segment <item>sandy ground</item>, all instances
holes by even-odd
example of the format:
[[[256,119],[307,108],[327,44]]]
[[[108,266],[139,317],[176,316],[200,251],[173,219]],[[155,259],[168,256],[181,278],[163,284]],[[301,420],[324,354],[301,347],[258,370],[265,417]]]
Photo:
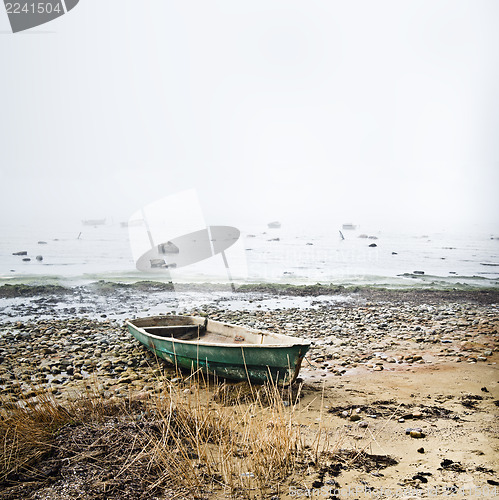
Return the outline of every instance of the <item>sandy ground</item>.
[[[379,468],[372,464],[364,469],[362,462],[346,465],[339,473],[333,467],[323,475],[314,473],[296,482],[282,498],[312,495],[328,498],[333,491],[338,497],[352,498],[369,497],[378,498],[432,496],[456,493],[461,496],[490,497],[499,496],[499,426],[497,402],[499,396],[497,360],[497,354],[487,364],[445,362],[386,370],[375,372],[359,368],[341,377],[322,377],[309,367],[302,371],[304,396],[301,402],[303,409],[298,415],[299,421],[315,431],[319,427],[330,436],[330,443],[326,450],[363,450],[369,454],[393,458],[396,462],[386,468],[383,460]],[[419,427],[424,437],[414,438],[405,431]]]

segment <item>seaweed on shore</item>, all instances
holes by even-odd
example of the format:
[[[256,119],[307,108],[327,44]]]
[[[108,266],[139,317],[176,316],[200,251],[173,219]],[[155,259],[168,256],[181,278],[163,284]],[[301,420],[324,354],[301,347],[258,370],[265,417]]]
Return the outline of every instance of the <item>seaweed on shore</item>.
[[[390,288],[367,285],[363,286],[355,286],[317,283],[311,284],[256,283],[238,285],[235,290],[235,294],[270,294],[276,296],[310,297],[338,295],[349,296],[368,301],[379,302],[430,304],[439,304],[451,302],[456,302],[486,305],[499,303],[499,290],[491,288],[475,288],[471,287],[434,289],[430,288]],[[223,292],[228,290],[229,283],[184,283],[176,284],[172,282],[154,281],[146,280],[128,283],[101,280],[90,284],[74,287],[66,287],[59,285],[7,284],[0,286],[0,298],[30,297],[51,295],[62,296],[85,292],[107,296],[120,295],[124,292],[128,294],[149,292],[151,293],[180,291],[201,292]]]
[[[328,284],[300,285],[268,283],[240,285],[237,289],[237,293],[267,293],[275,295],[292,296],[301,296],[338,295],[349,295],[369,301],[384,301],[396,303],[409,302],[419,304],[437,304],[449,302],[464,302],[482,304],[494,304],[499,303],[499,290],[490,288],[476,288],[470,287],[458,288],[454,287],[437,289],[427,288],[388,288],[369,285],[361,286],[355,286]]]
[[[364,451],[344,450],[340,450],[332,454],[331,458],[334,460],[334,469],[338,469],[338,463],[343,465],[345,468],[352,467],[363,470],[366,472],[376,471],[382,469],[392,466],[397,465],[398,461],[394,458],[388,455],[370,454]]]
[[[38,285],[16,284],[5,284],[0,287],[0,298],[30,297],[48,295],[58,295],[60,296],[70,294],[72,293],[72,289],[57,285]]]
[[[236,292],[249,293],[247,292],[270,293],[277,295],[302,296],[308,296],[331,295],[345,293],[352,290],[340,285],[327,285],[318,283],[311,285],[297,285],[273,283],[260,283],[258,284],[248,284],[239,286]]]
[[[451,419],[455,420],[458,418],[456,414],[440,405],[409,404],[399,403],[393,399],[388,401],[374,401],[368,404],[362,405],[340,405],[330,407],[328,411],[334,415],[344,417],[345,412],[350,416],[361,412],[366,415],[386,418],[390,417],[401,418],[405,420],[422,418],[426,420],[445,419]],[[413,415],[412,411],[415,407],[417,411],[416,416]]]
[[[115,293],[115,292],[124,290],[131,291],[135,290],[147,292],[155,292],[172,291],[174,290],[174,286],[172,282],[144,281],[140,281],[128,284],[129,283],[113,282],[101,280],[100,281],[92,283],[88,286],[89,289],[100,294],[106,295]]]

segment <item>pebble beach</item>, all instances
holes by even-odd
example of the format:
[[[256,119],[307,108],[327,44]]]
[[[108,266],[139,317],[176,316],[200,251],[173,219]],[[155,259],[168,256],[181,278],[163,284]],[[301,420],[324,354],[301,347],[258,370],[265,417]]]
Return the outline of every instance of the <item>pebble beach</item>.
[[[341,440],[341,449],[354,450],[367,444],[372,455],[392,457],[392,465],[366,470],[352,465],[335,471],[310,469],[306,475],[291,481],[278,498],[324,493],[329,484],[343,490],[368,486],[373,494],[387,487],[399,488],[402,498],[410,487],[421,496],[431,496],[431,488],[462,488],[492,496],[499,495],[499,462],[499,371],[499,294],[495,291],[409,291],[362,289],[354,291],[336,290],[324,295],[321,291],[249,291],[220,295],[207,302],[203,294],[190,296],[183,309],[169,291],[152,287],[110,287],[70,289],[23,287],[16,289],[3,286],[0,337],[0,391],[4,400],[19,401],[32,397],[41,386],[62,402],[73,394],[97,391],[106,399],[128,398],[132,392],[142,398],[153,395],[166,381],[181,386],[185,376],[164,365],[128,334],[123,324],[125,318],[174,313],[200,315],[222,321],[307,338],[313,343],[300,372],[301,411],[296,418],[308,433],[316,432],[318,426]]]

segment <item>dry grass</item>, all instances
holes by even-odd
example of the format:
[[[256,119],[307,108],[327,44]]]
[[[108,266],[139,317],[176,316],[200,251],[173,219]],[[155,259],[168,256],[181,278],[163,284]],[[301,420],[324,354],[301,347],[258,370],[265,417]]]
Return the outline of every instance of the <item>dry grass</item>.
[[[67,422],[71,417],[70,411],[56,404],[47,392],[40,392],[37,397],[29,402],[11,403],[7,400],[2,401],[2,410],[0,414],[0,480],[3,480],[11,474],[28,467],[46,454],[50,449],[52,434],[57,428]]]
[[[36,397],[15,404],[4,400],[0,414],[0,478],[0,498],[28,497],[36,492],[48,490],[69,493],[72,487],[84,492],[82,498],[151,498],[159,492],[169,491],[184,496],[208,497],[220,491],[243,498],[257,498],[276,491],[300,465],[320,455],[319,442],[307,444],[295,420],[299,391],[284,390],[272,385],[257,388],[239,385],[236,390],[247,393],[237,401],[233,397],[230,405],[219,395],[230,393],[227,385],[216,385],[214,389],[198,377],[191,377],[188,385],[174,385],[162,378],[163,388],[151,396],[106,399],[98,393],[87,393],[60,404],[48,392],[38,391]]]

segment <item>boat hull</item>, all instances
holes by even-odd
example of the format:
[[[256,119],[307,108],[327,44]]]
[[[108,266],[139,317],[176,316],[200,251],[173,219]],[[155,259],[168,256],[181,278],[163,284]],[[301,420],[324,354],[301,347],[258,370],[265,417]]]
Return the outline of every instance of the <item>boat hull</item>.
[[[229,345],[187,341],[182,341],[172,338],[164,338],[149,334],[144,327],[138,326],[131,321],[127,321],[126,325],[130,334],[159,357],[176,367],[194,371],[200,369],[204,372],[218,377],[241,381],[244,380],[259,384],[270,381],[288,384],[294,382],[299,372],[304,357],[310,346],[309,342],[281,335],[273,335],[282,339],[289,339],[289,343],[284,343],[280,345],[251,344]],[[236,326],[210,321],[208,328],[216,328],[219,324],[226,328],[248,331]],[[200,326],[206,319],[202,318],[192,318],[197,320]],[[262,332],[257,333],[263,336]]]

